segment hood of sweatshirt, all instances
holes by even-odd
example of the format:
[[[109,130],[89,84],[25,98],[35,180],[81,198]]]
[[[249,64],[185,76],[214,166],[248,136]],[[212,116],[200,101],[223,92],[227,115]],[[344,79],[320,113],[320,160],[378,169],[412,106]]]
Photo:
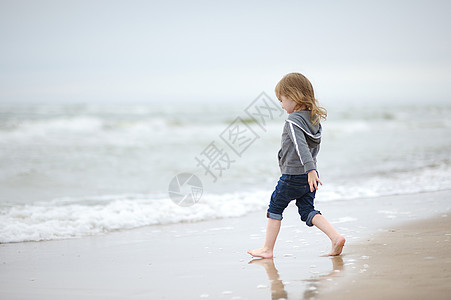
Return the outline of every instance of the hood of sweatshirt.
[[[310,120],[310,111],[297,111],[297,112],[290,113],[286,122],[289,122],[298,127],[304,132],[307,140],[310,145],[316,145],[321,143],[321,137],[322,129],[320,124],[314,125]]]

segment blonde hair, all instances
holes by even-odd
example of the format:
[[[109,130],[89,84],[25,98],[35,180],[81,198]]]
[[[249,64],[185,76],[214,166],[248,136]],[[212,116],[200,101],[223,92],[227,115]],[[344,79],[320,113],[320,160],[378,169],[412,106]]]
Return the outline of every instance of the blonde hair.
[[[319,103],[315,97],[313,87],[309,80],[303,75],[299,73],[289,73],[282,78],[277,84],[275,88],[275,92],[277,97],[281,102],[281,96],[287,97],[297,103],[295,110],[300,110],[298,109],[304,108],[310,112],[310,119],[312,123],[316,125],[323,119],[325,120],[327,116],[327,112],[325,108],[319,106]]]

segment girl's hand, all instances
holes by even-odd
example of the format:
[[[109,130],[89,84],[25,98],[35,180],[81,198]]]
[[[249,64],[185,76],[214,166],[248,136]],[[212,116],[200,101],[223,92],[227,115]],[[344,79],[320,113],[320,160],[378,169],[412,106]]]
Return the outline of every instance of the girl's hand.
[[[312,192],[318,190],[318,182],[321,186],[322,184],[322,183],[319,179],[316,170],[311,170],[308,174],[308,183],[310,187],[310,191]]]

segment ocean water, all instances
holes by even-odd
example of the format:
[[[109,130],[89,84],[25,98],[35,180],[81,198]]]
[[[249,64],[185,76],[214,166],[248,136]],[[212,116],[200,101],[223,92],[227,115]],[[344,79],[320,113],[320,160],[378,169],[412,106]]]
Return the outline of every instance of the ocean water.
[[[259,108],[250,100],[249,103],[217,104],[186,103],[174,105],[157,103],[87,104],[0,104],[0,243],[49,240],[87,236],[152,225],[244,216],[249,212],[266,208],[272,191],[280,174],[276,158],[286,113],[281,113],[278,102],[272,102],[272,110],[260,111],[262,119],[252,118],[251,112]],[[332,104],[327,105],[329,117],[323,124],[324,134],[318,161],[318,167],[323,185],[317,193],[317,202],[324,202],[451,189],[451,104],[446,103],[366,105]],[[181,173],[194,174],[202,183],[197,188],[196,204],[188,206],[174,204],[168,192],[175,188],[171,184],[176,176]],[[183,190],[183,185],[178,192],[189,194],[193,190]]]

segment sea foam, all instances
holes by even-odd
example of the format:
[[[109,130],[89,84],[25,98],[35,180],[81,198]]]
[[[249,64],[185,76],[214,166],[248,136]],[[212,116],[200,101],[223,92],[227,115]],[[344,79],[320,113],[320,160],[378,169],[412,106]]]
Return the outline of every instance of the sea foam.
[[[267,204],[266,198],[269,192],[254,192],[252,193],[236,193],[216,195],[204,195],[200,202],[190,207],[182,207],[175,204],[168,198],[161,195],[124,195],[99,197],[67,198],[56,199],[52,201],[0,208],[0,243],[62,239],[94,235],[119,230],[136,228],[149,225],[185,222],[193,222],[218,218],[234,217],[241,216],[249,212],[265,208]]]

